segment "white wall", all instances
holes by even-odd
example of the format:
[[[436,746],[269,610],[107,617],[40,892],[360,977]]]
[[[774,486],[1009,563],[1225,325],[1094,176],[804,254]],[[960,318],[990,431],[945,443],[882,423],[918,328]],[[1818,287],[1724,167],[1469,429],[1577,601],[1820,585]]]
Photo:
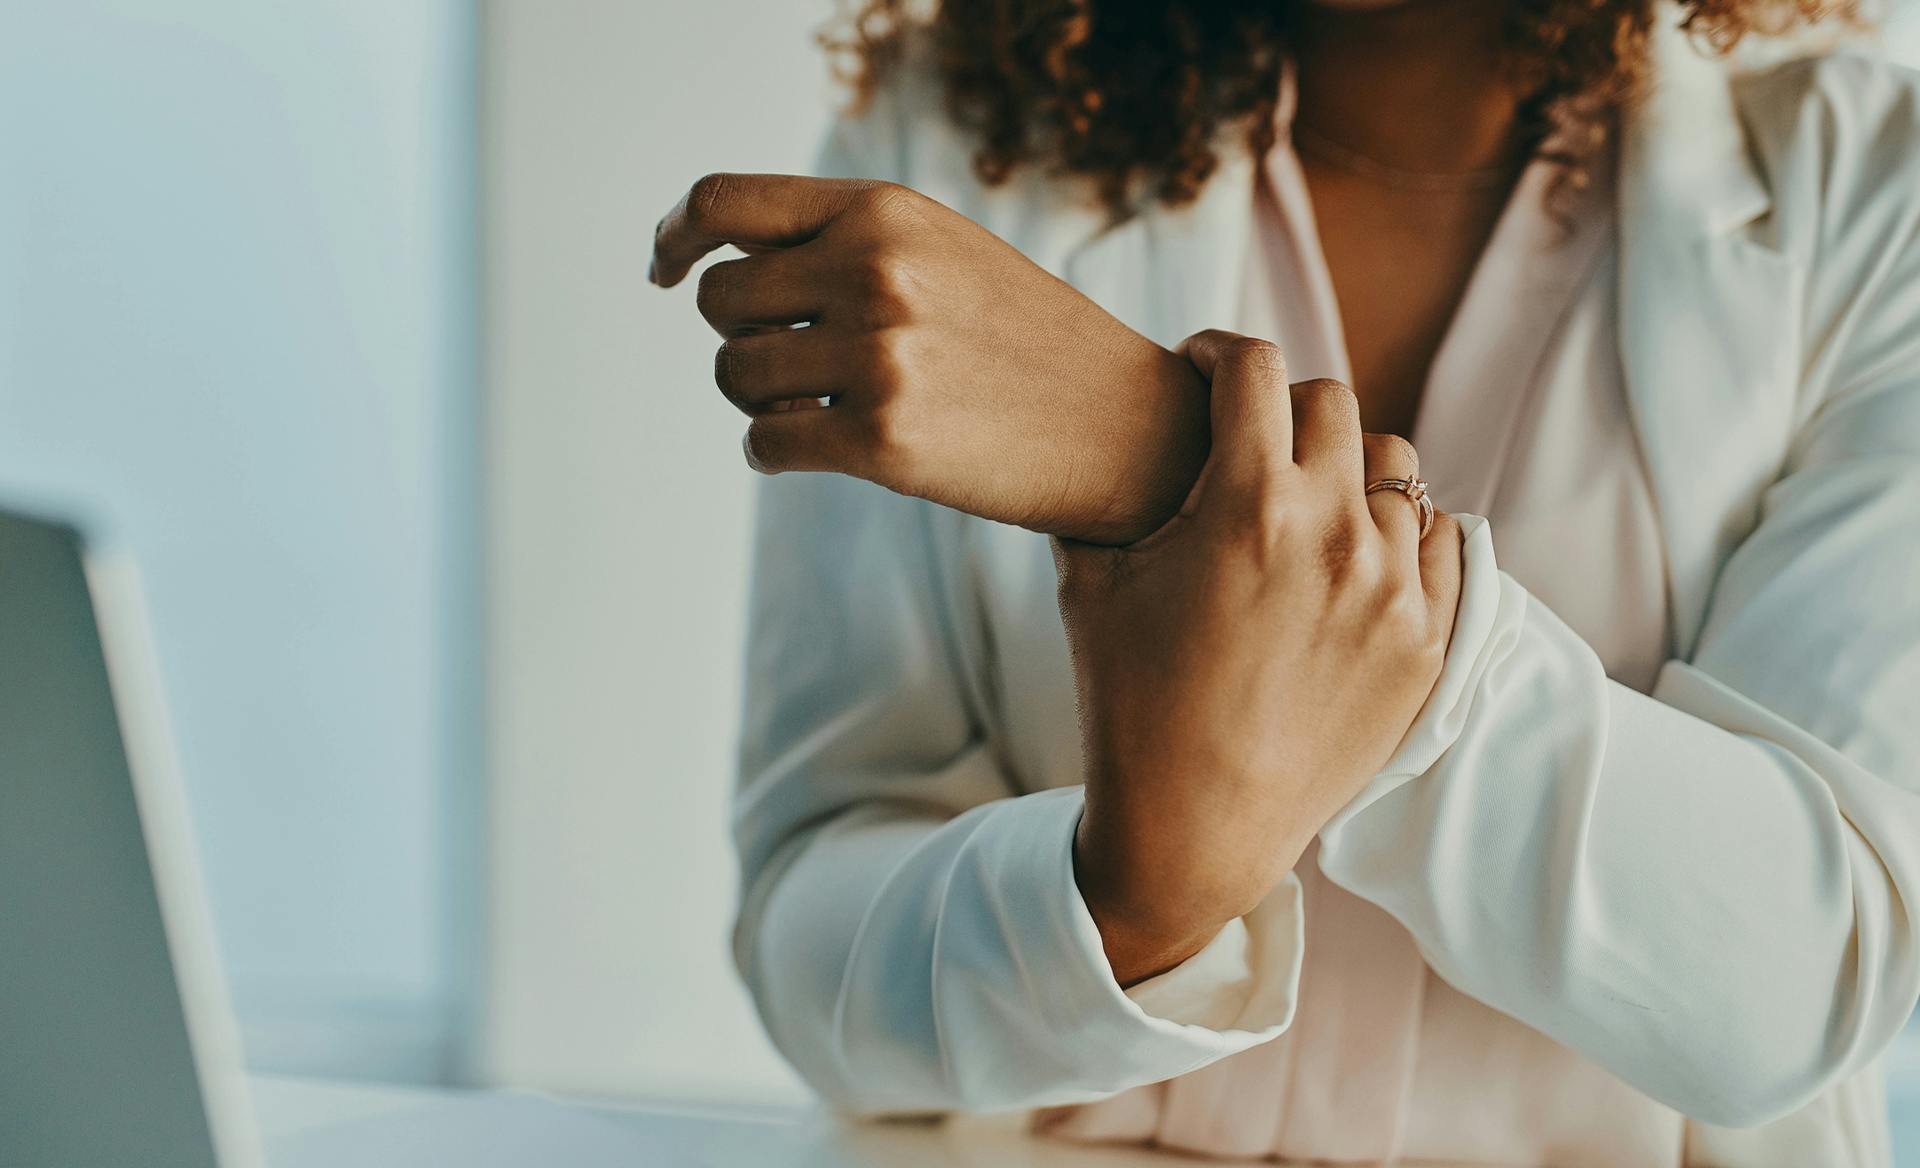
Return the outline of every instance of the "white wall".
[[[1920,68],[1920,0],[1887,0],[1883,18],[1884,46],[1890,57],[1910,68]]]
[[[833,95],[809,34],[829,11],[824,3],[495,0],[486,9],[487,330],[490,389],[491,753],[495,763],[491,1012],[480,1065],[487,1078],[580,1091],[797,1099],[797,1087],[763,1040],[725,951],[735,879],[725,829],[737,706],[750,486],[737,446],[743,423],[711,385],[712,339],[694,309],[690,287],[663,293],[644,282],[653,224],[694,178],[711,169],[794,170],[807,166]]]
[[[455,1062],[473,885],[459,825],[477,799],[469,692],[477,606],[471,479],[475,397],[471,309],[473,14],[458,0],[262,4],[255,0],[0,0],[0,500],[26,498],[87,517],[98,534],[130,545],[142,564],[223,953],[256,1066],[435,1079]]]

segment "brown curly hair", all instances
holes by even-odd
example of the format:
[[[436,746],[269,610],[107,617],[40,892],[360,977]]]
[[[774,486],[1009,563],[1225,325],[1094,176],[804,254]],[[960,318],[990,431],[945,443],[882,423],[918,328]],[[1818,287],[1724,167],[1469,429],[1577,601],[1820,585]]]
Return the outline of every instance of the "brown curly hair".
[[[865,0],[820,36],[862,103],[907,58],[912,39],[925,36],[944,82],[949,114],[980,139],[974,165],[983,181],[996,185],[1022,164],[1042,163],[1091,180],[1100,201],[1118,217],[1142,194],[1175,206],[1192,200],[1215,170],[1222,130],[1244,126],[1246,144],[1259,156],[1272,146],[1290,4],[1279,0],[980,0],[935,4],[929,13],[912,0]],[[1605,143],[1621,111],[1639,96],[1649,73],[1648,48],[1657,9],[1654,0],[1509,0],[1504,31],[1506,64],[1524,94],[1520,126],[1530,150],[1562,165],[1561,183],[1584,184],[1583,162]],[[1705,51],[1724,53],[1750,33],[1767,34],[1853,8],[1852,0],[1679,0],[1685,28]]]

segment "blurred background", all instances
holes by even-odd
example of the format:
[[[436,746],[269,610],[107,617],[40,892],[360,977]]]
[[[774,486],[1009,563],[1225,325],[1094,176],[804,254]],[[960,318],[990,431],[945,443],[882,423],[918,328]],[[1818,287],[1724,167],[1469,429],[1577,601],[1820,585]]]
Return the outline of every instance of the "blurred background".
[[[0,0],[0,503],[67,512],[141,559],[221,945],[251,1064],[258,1070],[391,1081],[506,1083],[587,1095],[798,1104],[806,1095],[766,1044],[726,956],[734,877],[726,833],[752,480],[737,454],[740,420],[710,387],[711,342],[686,290],[662,294],[643,279],[654,221],[701,172],[805,169],[837,96],[811,36],[833,11],[829,0],[328,0]],[[1890,1056],[1906,1163],[1920,1164],[1920,1035]],[[1920,0],[1900,0],[1883,35],[1888,52],[1920,63]]]

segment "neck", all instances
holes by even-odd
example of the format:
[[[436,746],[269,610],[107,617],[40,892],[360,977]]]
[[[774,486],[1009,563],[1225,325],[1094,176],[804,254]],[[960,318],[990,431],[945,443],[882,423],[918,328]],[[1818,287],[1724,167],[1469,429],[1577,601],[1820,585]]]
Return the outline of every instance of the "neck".
[[[1296,63],[1297,121],[1318,136],[1383,164],[1408,171],[1440,174],[1482,170],[1512,159],[1515,152],[1519,98],[1498,57],[1504,0],[1413,0],[1378,9],[1344,9],[1309,1],[1296,5],[1291,35]]]

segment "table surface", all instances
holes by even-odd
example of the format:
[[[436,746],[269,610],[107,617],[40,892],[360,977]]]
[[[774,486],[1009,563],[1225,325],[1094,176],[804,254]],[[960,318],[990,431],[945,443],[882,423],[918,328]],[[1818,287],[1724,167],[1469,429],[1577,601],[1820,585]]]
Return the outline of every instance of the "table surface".
[[[986,1120],[958,1126],[905,1123],[846,1125],[815,1112],[661,1106],[645,1108],[584,1104],[525,1093],[362,1086],[259,1075],[251,1083],[270,1168],[522,1168],[532,1164],[575,1168],[1023,1168],[1163,1168],[1196,1162],[1146,1149],[1084,1147],[1031,1137]]]
[[[1063,1168],[1164,1168],[1207,1162],[1139,1148],[1092,1148],[1030,1137],[988,1120],[952,1126],[924,1124],[843,1125],[815,1112],[755,1108],[629,1107],[563,1101],[531,1093],[374,1086],[256,1075],[250,1082],[271,1168],[519,1168],[550,1164],[563,1168]],[[1920,1163],[1920,1067],[1901,1067],[1890,1093],[1897,1167]]]

